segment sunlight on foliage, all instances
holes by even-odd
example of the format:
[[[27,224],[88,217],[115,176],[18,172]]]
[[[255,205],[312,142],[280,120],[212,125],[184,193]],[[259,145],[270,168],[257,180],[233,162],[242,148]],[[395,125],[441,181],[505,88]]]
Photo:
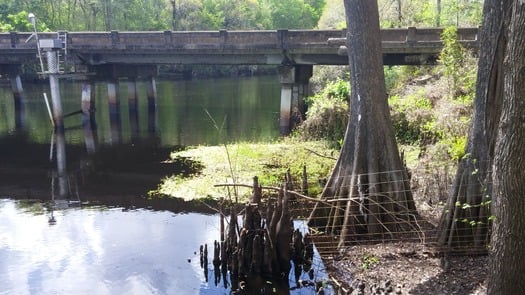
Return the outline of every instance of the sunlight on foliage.
[[[200,173],[191,177],[184,178],[179,176],[172,176],[165,179],[159,188],[159,193],[188,200],[210,197],[217,198],[223,197],[228,198],[228,189],[223,187],[214,187],[215,184],[234,183],[252,185],[254,176],[259,176],[259,183],[264,186],[279,186],[282,182],[287,169],[289,168],[295,181],[300,184],[303,166],[306,165],[310,186],[309,192],[315,196],[321,189],[318,180],[327,177],[335,162],[333,159],[317,156],[312,152],[318,152],[322,153],[330,149],[322,142],[295,142],[290,139],[275,143],[240,143],[227,145],[232,167],[228,163],[225,147],[221,146],[202,146],[192,147],[180,152],[174,152],[170,157],[187,157],[201,163],[204,167]],[[239,188],[240,199],[246,199],[251,192],[251,188]],[[330,157],[337,157],[337,152],[332,150]],[[229,189],[232,194],[233,189]]]

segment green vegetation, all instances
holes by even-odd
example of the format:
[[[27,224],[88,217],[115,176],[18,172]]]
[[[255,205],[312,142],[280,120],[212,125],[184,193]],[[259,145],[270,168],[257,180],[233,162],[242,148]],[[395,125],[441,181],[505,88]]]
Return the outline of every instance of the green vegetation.
[[[349,102],[348,97],[350,89],[348,80],[336,79],[336,81],[328,83],[322,91],[306,100],[308,106],[307,117],[308,119],[299,127],[298,131],[299,137],[318,140],[322,139],[327,140],[333,146],[339,148],[347,126]]]
[[[31,0],[27,1],[0,1],[0,31],[32,31],[32,27],[19,26],[13,17],[23,13],[27,16],[28,12],[34,13],[38,18],[38,22],[46,23],[51,30],[83,31],[118,30],[188,30],[249,29],[276,29],[280,28],[297,29],[310,29],[316,26],[325,6],[325,0],[178,0],[174,1],[162,0],[140,1],[116,0],[84,0],[72,1],[68,0],[48,1]]]
[[[415,166],[418,162],[453,163],[465,156],[464,149],[472,112],[475,84],[476,62],[469,52],[456,43],[457,26],[479,26],[481,19],[482,0],[441,0],[441,10],[436,6],[439,1],[410,0],[402,1],[378,0],[382,27],[389,28],[413,26],[424,27],[439,25],[449,27],[443,32],[444,50],[440,57],[441,66],[432,67],[394,66],[384,68],[392,118],[398,142],[408,164]],[[342,29],[346,25],[342,1],[332,0],[159,0],[145,1],[109,0],[12,1],[0,0],[0,31],[32,31],[32,26],[27,19],[28,11],[37,14],[39,31],[52,30],[190,30],[303,28]],[[288,167],[296,180],[300,179],[303,164],[307,164],[310,183],[317,183],[317,179],[327,177],[334,163],[332,159],[317,156],[311,151],[336,157],[336,150],[342,142],[348,118],[348,67],[316,67],[312,82],[316,94],[307,99],[308,111],[306,120],[294,133],[295,138],[270,144],[241,143],[224,147],[195,147],[173,154],[174,158],[186,156],[202,162],[203,170],[195,177],[175,176],[165,179],[159,188],[160,193],[187,199],[207,197],[224,197],[228,195],[225,188],[212,188],[214,184],[228,182],[251,184],[253,176],[258,176],[262,185],[279,185]],[[310,188],[310,195],[318,193],[322,187],[316,185]],[[242,189],[245,196],[250,189]]]
[[[362,260],[361,269],[366,270],[378,263],[379,263],[379,259],[375,256],[373,255],[365,254],[362,258]]]
[[[329,149],[323,141],[300,142],[289,139],[284,139],[273,144],[240,143],[228,145],[224,147],[218,146],[203,146],[191,147],[183,151],[173,153],[171,158],[176,159],[181,157],[200,162],[203,168],[195,177],[172,176],[164,180],[159,188],[158,193],[188,200],[205,198],[209,197],[216,198],[234,198],[234,189],[225,187],[213,187],[217,184],[230,183],[252,185],[254,176],[259,177],[259,183],[264,186],[279,186],[283,181],[285,173],[289,168],[295,184],[299,188],[302,179],[303,165],[306,165],[309,182],[309,194],[316,196],[320,191],[321,187],[318,180],[326,177],[334,163],[333,157],[337,157],[337,151]],[[251,192],[251,188],[239,188],[239,200],[246,200]],[[329,152],[328,158],[315,154]]]

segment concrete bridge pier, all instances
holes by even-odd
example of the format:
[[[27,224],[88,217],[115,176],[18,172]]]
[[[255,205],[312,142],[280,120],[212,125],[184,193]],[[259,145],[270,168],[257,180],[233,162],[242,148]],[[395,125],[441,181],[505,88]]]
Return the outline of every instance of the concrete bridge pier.
[[[88,154],[93,154],[96,150],[96,122],[94,113],[95,111],[95,87],[94,82],[90,81],[91,82],[85,82],[82,84],[81,103],[82,119],[82,123],[86,148]]]
[[[8,76],[10,80],[11,88],[13,95],[14,102],[15,120],[15,130],[19,130],[23,129],[25,122],[25,97],[20,76],[20,65],[0,65],[0,74]]]
[[[122,137],[121,118],[120,111],[119,88],[119,80],[116,78],[109,80],[107,84],[107,89],[109,112],[110,119],[111,141],[113,144],[121,142]]]
[[[305,110],[304,98],[309,95],[309,79],[311,78],[313,71],[313,65],[300,65],[290,66],[287,65],[278,67],[279,79],[281,86],[280,124],[280,129],[281,135],[288,135],[293,128],[304,119]]]
[[[128,108],[132,140],[138,138],[140,130],[139,125],[139,115],[137,83],[139,79],[147,79],[146,89],[148,105],[148,131],[151,133],[157,133],[157,92],[155,78],[158,72],[158,66],[154,65],[137,65],[115,64],[105,64],[89,68],[90,71],[95,72],[97,77],[107,81],[108,101],[111,127],[112,143],[120,143],[122,138],[119,92],[119,78],[127,78],[127,88]]]

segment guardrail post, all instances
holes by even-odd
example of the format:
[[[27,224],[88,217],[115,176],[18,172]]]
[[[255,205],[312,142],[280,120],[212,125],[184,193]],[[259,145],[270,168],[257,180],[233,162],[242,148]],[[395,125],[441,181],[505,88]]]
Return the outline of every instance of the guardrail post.
[[[228,41],[228,31],[223,29],[222,28],[219,32],[220,40],[220,44],[221,48],[224,48],[226,45]]]
[[[16,45],[18,41],[17,34],[16,32],[10,32],[9,35],[10,35],[11,47],[12,48],[16,48]]]
[[[113,46],[115,46],[119,44],[120,42],[119,36],[119,32],[117,31],[112,31],[110,32],[111,36],[111,42]]]
[[[284,50],[286,50],[288,49],[287,40],[288,30],[284,29],[279,29],[281,30],[277,30],[277,36],[278,40],[277,41],[278,47]]]
[[[410,43],[412,42],[416,42],[417,40],[417,36],[416,38],[417,31],[416,27],[408,27],[407,33],[406,42]]]
[[[164,39],[165,43],[167,46],[171,46],[173,42],[173,40],[172,31],[170,31],[166,30],[165,32],[164,30]]]

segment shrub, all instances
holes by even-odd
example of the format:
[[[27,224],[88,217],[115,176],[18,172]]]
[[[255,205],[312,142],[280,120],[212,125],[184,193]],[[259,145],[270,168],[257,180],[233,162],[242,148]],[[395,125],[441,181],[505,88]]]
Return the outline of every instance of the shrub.
[[[335,145],[339,145],[343,138],[348,121],[348,112],[349,104],[348,99],[349,91],[349,82],[338,78],[335,82],[329,82],[325,88],[319,93],[306,99],[308,110],[306,115],[306,119],[298,128],[297,133],[301,138],[314,140],[325,139]]]
[[[430,100],[424,96],[424,90],[402,97],[398,95],[394,95],[389,98],[389,103],[391,111],[391,115],[394,127],[396,138],[401,144],[427,144],[434,141],[439,135],[433,127],[435,120],[434,116],[432,112],[433,106]]]

